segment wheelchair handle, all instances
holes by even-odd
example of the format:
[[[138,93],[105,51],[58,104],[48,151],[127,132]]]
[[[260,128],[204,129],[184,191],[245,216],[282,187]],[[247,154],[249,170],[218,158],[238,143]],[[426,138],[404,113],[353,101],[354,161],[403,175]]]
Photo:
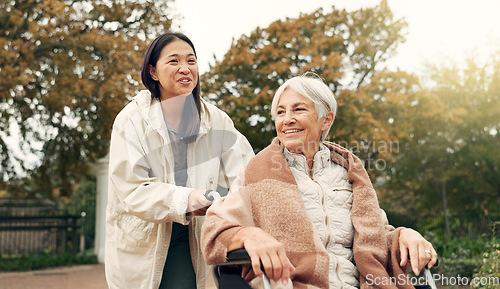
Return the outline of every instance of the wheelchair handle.
[[[251,264],[251,259],[249,255],[246,250],[247,249],[241,248],[228,252],[226,256],[226,262],[218,266],[236,265],[240,265]],[[270,281],[264,271],[263,273],[262,280],[264,289],[272,289]]]
[[[221,195],[216,191],[208,189],[205,193],[204,195],[206,199],[210,201],[214,201],[221,198]]]
[[[251,264],[251,259],[249,255],[246,250],[247,249],[242,248],[238,249],[228,252],[226,257],[226,261],[223,265],[238,265]]]

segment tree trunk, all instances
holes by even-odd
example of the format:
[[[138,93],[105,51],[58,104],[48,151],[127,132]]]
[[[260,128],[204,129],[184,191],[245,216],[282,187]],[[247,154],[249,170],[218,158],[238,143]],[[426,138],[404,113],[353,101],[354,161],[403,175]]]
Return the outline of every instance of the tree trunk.
[[[444,216],[445,234],[446,239],[450,239],[451,235],[448,217],[447,210],[447,205],[446,186],[446,179],[443,179],[442,184],[442,188],[441,192],[443,207]]]

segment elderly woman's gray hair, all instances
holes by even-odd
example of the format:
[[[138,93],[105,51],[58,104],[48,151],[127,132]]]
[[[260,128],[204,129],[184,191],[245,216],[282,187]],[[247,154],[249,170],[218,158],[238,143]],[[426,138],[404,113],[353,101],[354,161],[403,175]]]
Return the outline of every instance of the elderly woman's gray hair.
[[[332,91],[319,77],[308,74],[294,77],[288,80],[279,87],[274,96],[272,101],[271,114],[274,120],[276,117],[276,113],[277,105],[281,96],[285,89],[289,88],[308,98],[314,102],[316,111],[318,114],[318,119],[322,118],[330,111],[334,112],[334,117],[336,116],[337,108],[337,102]],[[321,140],[325,139],[331,127],[331,126],[322,133]]]

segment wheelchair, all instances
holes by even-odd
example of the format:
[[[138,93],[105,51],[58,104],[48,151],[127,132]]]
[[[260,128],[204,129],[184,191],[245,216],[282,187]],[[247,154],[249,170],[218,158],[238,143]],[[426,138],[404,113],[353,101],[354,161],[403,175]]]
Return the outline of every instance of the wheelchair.
[[[241,276],[241,269],[242,265],[251,264],[250,258],[245,249],[238,249],[227,253],[226,263],[214,266],[213,270],[214,280],[218,289],[253,289]],[[422,271],[426,280],[426,285],[414,285],[415,289],[437,289],[430,269],[424,268]],[[262,277],[263,289],[272,289],[269,278],[264,274]],[[435,266],[439,265],[437,262]]]

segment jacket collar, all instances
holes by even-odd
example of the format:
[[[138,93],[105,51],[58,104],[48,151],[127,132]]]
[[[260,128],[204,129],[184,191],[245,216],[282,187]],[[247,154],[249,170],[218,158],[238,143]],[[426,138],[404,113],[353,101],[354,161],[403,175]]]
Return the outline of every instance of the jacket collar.
[[[142,90],[133,98],[133,102],[134,100],[138,106],[139,112],[148,125],[146,134],[150,131],[156,131],[161,135],[166,137],[168,134],[167,128],[164,119],[160,101],[153,97],[152,99],[150,91],[146,90]],[[201,98],[201,114],[200,129],[199,134],[201,135],[207,133],[211,129],[212,125],[212,120],[211,115],[206,102]]]
[[[287,162],[290,167],[294,167],[303,172],[309,175],[309,169],[306,158],[303,154],[299,154],[290,152],[286,147],[283,147],[283,153],[285,158]],[[319,147],[319,151],[314,155],[313,164],[313,168],[312,172],[319,172],[325,168],[329,164],[330,160],[330,151],[324,144],[320,143]]]

